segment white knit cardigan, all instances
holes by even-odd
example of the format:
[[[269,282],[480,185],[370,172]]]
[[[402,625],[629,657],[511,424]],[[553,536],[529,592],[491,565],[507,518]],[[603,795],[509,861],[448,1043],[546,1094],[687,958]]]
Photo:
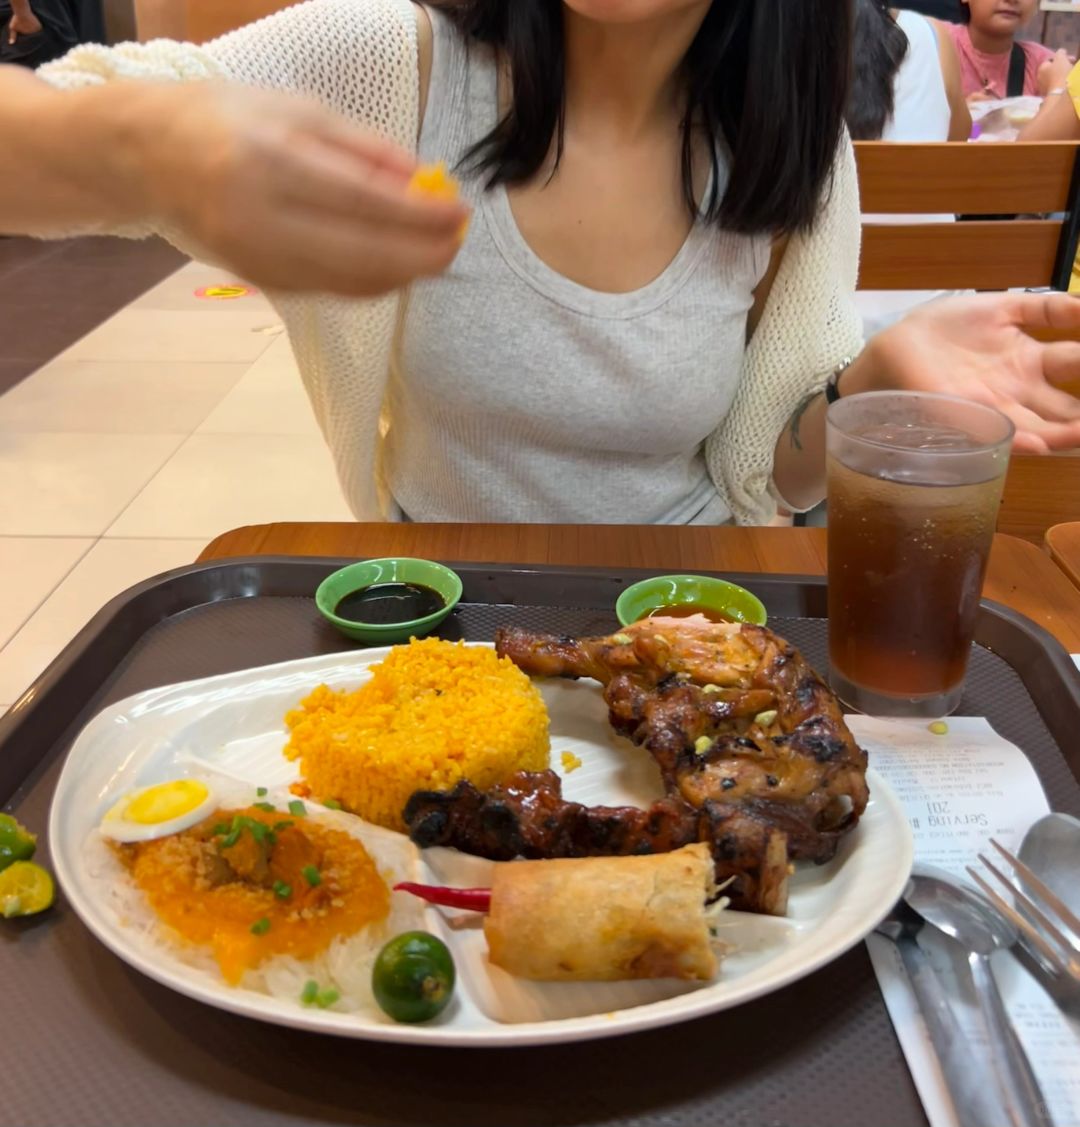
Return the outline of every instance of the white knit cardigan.
[[[409,0],[309,0],[203,46],[162,41],[114,47],[82,46],[37,73],[59,88],[74,89],[113,80],[185,81],[218,78],[310,95],[348,119],[415,150],[419,131],[419,90],[416,12]],[[859,252],[859,211],[853,151],[845,136],[831,184],[812,232],[791,239],[761,320],[745,354],[744,367],[732,410],[706,443],[707,467],[738,524],[767,523],[777,512],[771,476],[775,442],[798,405],[811,393],[821,390],[835,366],[861,349],[861,325],[853,303]],[[343,488],[357,519],[372,520],[395,515],[379,473],[380,420],[402,294],[372,300],[347,300],[318,295],[274,295],[275,304],[286,325],[306,389],[334,459]],[[161,231],[186,252],[205,259],[206,253],[172,231]],[[152,234],[147,228],[122,234]]]

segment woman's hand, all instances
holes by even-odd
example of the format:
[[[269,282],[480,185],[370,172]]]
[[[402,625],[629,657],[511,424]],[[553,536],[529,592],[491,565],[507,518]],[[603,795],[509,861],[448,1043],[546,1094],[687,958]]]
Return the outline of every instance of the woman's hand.
[[[140,93],[146,104],[136,117],[144,185],[143,207],[154,217],[167,220],[251,282],[270,288],[297,291],[325,291],[347,296],[372,296],[392,291],[416,277],[441,273],[456,255],[469,211],[464,204],[409,195],[406,186],[416,163],[412,155],[334,115],[317,104],[293,96],[206,84],[158,88]]]
[[[1074,65],[1074,61],[1067,54],[1064,50],[1058,50],[1052,58],[1040,65],[1037,74],[1038,93],[1045,97],[1051,90],[1064,90],[1069,76]]]
[[[13,4],[12,13],[8,25],[8,44],[13,46],[19,36],[31,36],[40,33],[44,28],[27,4],[23,9]]]
[[[855,363],[843,374],[841,388],[844,395],[863,390],[897,389],[951,394],[995,407],[1011,418],[1016,426],[1014,450],[1036,454],[1080,447],[1080,400],[1054,385],[1080,379],[1080,339],[1045,344],[1031,338],[1025,330],[1053,330],[1080,336],[1080,300],[1063,293],[1037,294],[1005,293],[944,299],[927,304],[873,338]]]

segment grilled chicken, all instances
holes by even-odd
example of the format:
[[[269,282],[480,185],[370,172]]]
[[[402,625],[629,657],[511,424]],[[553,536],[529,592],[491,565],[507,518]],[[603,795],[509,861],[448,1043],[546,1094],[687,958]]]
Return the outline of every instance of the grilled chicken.
[[[841,837],[856,824],[867,803],[866,756],[844,723],[837,699],[794,648],[765,627],[650,618],[608,638],[575,639],[505,629],[497,634],[496,648],[529,674],[600,680],[613,728],[649,751],[659,765],[669,797],[649,810],[587,808],[564,802],[548,779],[520,774],[508,785],[480,795],[465,783],[448,795],[416,794],[404,817],[419,844],[445,844],[483,855],[567,856],[655,851],[667,834],[674,848],[698,839],[711,842],[719,881],[733,876],[732,896],[734,905],[764,912],[783,911],[787,859],[830,860]],[[600,825],[611,841],[593,840],[592,831]]]
[[[731,804],[707,802],[698,810],[677,796],[670,796],[645,809],[634,807],[588,807],[562,799],[560,778],[553,771],[516,773],[506,784],[481,791],[464,781],[448,792],[424,791],[412,795],[403,815],[413,841],[420,846],[451,845],[473,854],[496,860],[625,855],[668,852],[701,840],[711,846],[716,866],[717,882],[736,908],[781,915],[786,908],[788,859],[785,835]]]

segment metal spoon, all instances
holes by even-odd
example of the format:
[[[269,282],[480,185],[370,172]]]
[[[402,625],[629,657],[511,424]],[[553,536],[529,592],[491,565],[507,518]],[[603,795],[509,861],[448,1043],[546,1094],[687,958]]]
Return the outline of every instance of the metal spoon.
[[[1077,866],[1080,859],[1080,820],[1064,813],[1051,813],[1036,821],[1027,831],[1019,851],[1019,857],[1076,915],[1080,916],[1080,882],[1077,878]]]
[[[927,866],[916,866],[904,898],[924,919],[955,940],[968,951],[968,962],[986,1028],[991,1055],[995,1062],[995,1073],[1001,1085],[1005,1111],[1013,1127],[1052,1127],[1053,1121],[1027,1056],[1011,1025],[991,970],[990,955],[999,948],[1011,948],[1017,941],[1017,932],[978,893],[949,874]]]
[[[1080,820],[1062,813],[1051,813],[1038,820],[1029,828],[1018,851],[1020,860],[1076,915],[1080,916],[1080,882],[1077,878],[1077,865],[1080,858]],[[1063,977],[1045,962],[1037,948],[1021,933],[1015,954],[1063,1011],[1080,1018],[1080,989],[1072,978]],[[1038,903],[1037,891],[1030,888],[1020,872],[1014,875],[1017,885]],[[1038,928],[1038,920],[1031,919],[1032,924]],[[1018,904],[1016,910],[1023,912],[1022,906]]]

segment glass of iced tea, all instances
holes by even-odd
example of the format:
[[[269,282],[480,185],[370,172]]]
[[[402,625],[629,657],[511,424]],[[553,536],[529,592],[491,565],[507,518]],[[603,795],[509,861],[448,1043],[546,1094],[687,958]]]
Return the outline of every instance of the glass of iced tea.
[[[875,392],[847,397],[831,405],[827,417],[828,502],[828,599],[830,683],[843,701],[859,711],[876,715],[932,717],[950,714],[959,705],[1014,429],[1010,420],[995,409],[952,397],[920,393]]]

